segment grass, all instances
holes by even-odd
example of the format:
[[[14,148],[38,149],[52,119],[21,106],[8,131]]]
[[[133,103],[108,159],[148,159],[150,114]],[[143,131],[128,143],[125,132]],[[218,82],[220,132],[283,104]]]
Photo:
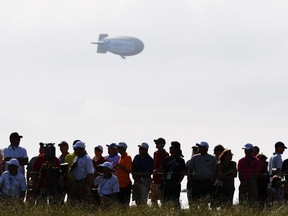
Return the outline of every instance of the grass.
[[[83,216],[97,216],[101,215],[118,216],[161,216],[175,216],[183,216],[187,215],[200,216],[244,216],[251,216],[249,215],[258,216],[279,216],[286,215],[288,211],[288,206],[284,204],[282,205],[275,205],[269,208],[264,209],[247,204],[230,206],[230,207],[218,209],[208,209],[208,207],[202,203],[193,203],[190,209],[181,209],[173,208],[171,204],[160,208],[150,207],[141,207],[131,206],[125,209],[124,207],[116,206],[105,209],[98,209],[96,205],[71,204],[57,205],[37,204],[37,205],[19,202],[14,200],[6,200],[0,202],[0,212],[1,216],[7,215],[20,216],[32,216],[36,215],[47,216],[45,215],[54,216]]]

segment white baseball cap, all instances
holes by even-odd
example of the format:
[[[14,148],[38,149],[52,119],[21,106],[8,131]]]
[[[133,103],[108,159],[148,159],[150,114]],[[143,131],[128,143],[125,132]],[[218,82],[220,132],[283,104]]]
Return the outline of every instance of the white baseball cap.
[[[128,146],[127,145],[125,142],[119,142],[117,145],[117,147],[122,147],[126,149],[127,149]]]
[[[19,167],[19,161],[17,159],[13,158],[11,159],[9,159],[11,160],[6,163],[9,165],[13,165]]]
[[[113,169],[113,165],[109,162],[103,162],[105,163],[98,165],[101,167],[105,167],[110,169],[111,171]]]
[[[138,147],[146,149],[149,149],[149,145],[147,143],[143,142],[140,146],[139,144]]]
[[[73,147],[73,149],[80,148],[84,148],[85,150],[85,143],[81,141],[77,141]]]

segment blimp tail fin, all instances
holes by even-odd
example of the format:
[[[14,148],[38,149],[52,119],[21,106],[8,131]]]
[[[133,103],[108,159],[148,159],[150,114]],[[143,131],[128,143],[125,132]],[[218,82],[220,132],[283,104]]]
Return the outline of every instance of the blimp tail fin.
[[[104,38],[108,37],[108,34],[100,34],[98,40],[99,41],[103,40]]]

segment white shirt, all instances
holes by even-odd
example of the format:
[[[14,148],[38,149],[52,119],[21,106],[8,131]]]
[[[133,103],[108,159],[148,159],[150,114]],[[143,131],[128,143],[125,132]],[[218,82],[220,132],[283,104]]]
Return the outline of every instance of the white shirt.
[[[15,175],[14,176],[9,173],[9,171],[6,171],[1,175],[0,180],[0,186],[2,189],[3,194],[7,196],[17,197],[21,195],[21,192],[26,191],[27,185],[26,186],[26,181],[24,175],[19,172]]]
[[[93,174],[94,172],[94,170],[92,160],[86,153],[84,156],[79,158],[80,157],[75,157],[72,164],[73,167],[73,163],[78,163],[78,166],[72,170],[71,171],[71,176],[72,176],[74,180],[78,181],[86,178],[88,174]]]
[[[106,179],[102,176],[100,176],[96,177],[94,181],[95,185],[99,184],[98,185],[98,194],[103,195],[107,195],[120,192],[119,191],[119,182],[118,177],[112,174],[112,177],[108,179]]]
[[[272,157],[270,158],[269,163],[269,174],[272,175],[273,168],[274,169],[280,169],[281,171],[282,167],[282,158],[281,154],[277,153],[274,153]]]
[[[8,157],[13,158],[28,158],[27,152],[25,148],[19,146],[16,148],[12,148],[11,144],[8,148],[4,148],[3,152],[4,156],[4,159]],[[18,171],[22,173],[24,176],[25,171],[24,170],[24,166],[20,165],[18,168]],[[6,171],[8,166],[8,165],[6,163],[5,168]]]

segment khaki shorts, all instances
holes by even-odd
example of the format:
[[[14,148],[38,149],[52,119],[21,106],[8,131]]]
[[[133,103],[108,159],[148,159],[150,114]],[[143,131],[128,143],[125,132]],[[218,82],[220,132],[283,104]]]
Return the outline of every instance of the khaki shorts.
[[[152,183],[151,186],[150,191],[151,189],[151,195],[150,197],[152,201],[162,200],[162,194],[161,189],[160,191],[161,186],[160,184],[156,184]]]

